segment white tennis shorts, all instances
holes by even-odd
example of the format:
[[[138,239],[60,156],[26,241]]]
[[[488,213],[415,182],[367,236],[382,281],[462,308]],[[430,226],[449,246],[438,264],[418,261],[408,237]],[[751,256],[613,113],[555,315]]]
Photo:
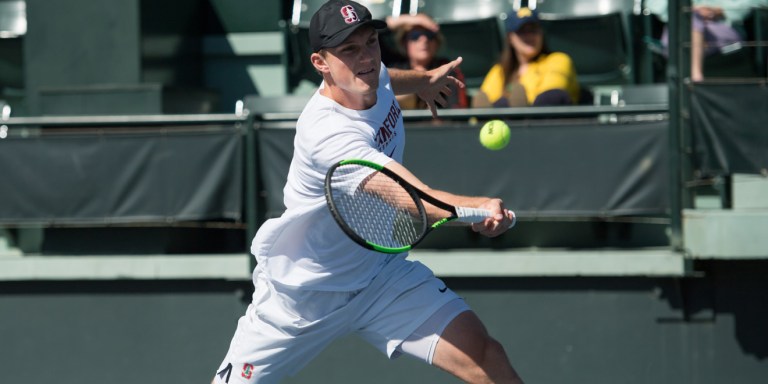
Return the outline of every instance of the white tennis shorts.
[[[253,301],[239,321],[227,355],[216,373],[214,380],[216,384],[277,383],[287,376],[293,375],[307,364],[334,340],[354,332],[391,358],[404,353],[430,363],[439,337],[446,326],[460,313],[469,309],[467,304],[421,263],[397,257],[391,260],[367,288],[353,292],[331,292],[294,290],[278,287],[262,276],[257,277]]]

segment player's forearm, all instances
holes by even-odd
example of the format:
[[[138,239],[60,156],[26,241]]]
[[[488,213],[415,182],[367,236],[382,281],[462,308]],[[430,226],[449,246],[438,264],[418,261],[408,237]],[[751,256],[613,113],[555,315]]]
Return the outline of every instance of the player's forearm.
[[[491,198],[486,197],[466,196],[458,195],[440,190],[430,188],[406,168],[396,161],[391,161],[384,166],[397,174],[409,183],[419,189],[442,201],[444,201],[452,205],[476,208],[488,202]]]
[[[387,16],[385,20],[389,29],[393,30],[406,27],[421,27],[434,32],[439,32],[439,25],[430,17],[425,14],[420,13],[415,15],[403,14],[396,17],[391,16]]]
[[[487,197],[468,196],[458,195],[440,190],[428,189],[424,191],[442,201],[444,201],[452,205],[473,208],[477,208],[491,200],[491,198]]]
[[[390,75],[393,92],[397,95],[401,95],[415,93],[430,85],[430,77],[426,72],[413,70],[392,69],[388,69]]]
[[[496,213],[497,211],[503,216],[496,216],[495,219],[500,221],[509,214],[504,210],[503,202],[499,199],[495,199],[484,197],[463,196],[437,190],[427,190],[426,192],[440,200],[448,203],[457,207],[477,208]],[[445,217],[445,212],[438,208],[425,203],[426,210],[429,217],[435,220]],[[448,225],[457,226],[470,225],[465,222],[461,222],[457,220],[449,223]],[[500,233],[493,233],[495,234],[483,233],[486,235],[496,236]]]

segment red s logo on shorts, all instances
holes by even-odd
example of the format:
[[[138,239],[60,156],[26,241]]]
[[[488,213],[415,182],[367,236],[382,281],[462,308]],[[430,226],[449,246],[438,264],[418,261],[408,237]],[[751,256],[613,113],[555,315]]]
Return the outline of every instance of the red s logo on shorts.
[[[359,21],[358,15],[354,9],[351,5],[345,5],[347,6],[343,6],[340,10],[341,13],[344,18],[344,20],[347,24],[351,24],[355,22]]]
[[[253,372],[254,366],[250,364],[246,363],[245,362],[242,369],[241,376],[246,379],[251,379]]]

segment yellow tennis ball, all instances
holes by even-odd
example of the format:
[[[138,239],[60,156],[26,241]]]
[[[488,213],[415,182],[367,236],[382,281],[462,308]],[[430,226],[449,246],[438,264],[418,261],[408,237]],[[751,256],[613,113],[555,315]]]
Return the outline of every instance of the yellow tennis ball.
[[[510,130],[508,125],[504,122],[500,120],[491,120],[484,124],[480,131],[479,140],[483,146],[491,150],[500,150],[506,147],[510,140]]]

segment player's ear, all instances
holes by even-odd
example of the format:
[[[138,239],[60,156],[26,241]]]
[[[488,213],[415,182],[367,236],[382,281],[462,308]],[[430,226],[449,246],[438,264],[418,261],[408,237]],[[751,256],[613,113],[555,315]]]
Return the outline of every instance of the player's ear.
[[[325,56],[322,52],[312,53],[310,60],[317,71],[321,74],[329,72],[329,67]]]

